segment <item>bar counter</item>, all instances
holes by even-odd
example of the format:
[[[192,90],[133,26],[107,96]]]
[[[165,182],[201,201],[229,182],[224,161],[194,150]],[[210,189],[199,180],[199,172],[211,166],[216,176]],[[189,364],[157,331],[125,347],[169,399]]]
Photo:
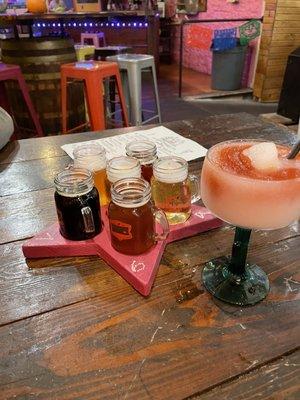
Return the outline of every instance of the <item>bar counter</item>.
[[[134,48],[134,52],[152,54],[158,62],[159,21],[159,15],[145,13],[144,11],[117,11],[109,12],[108,11],[96,13],[69,12],[63,13],[47,13],[39,14],[27,13],[19,15],[14,15],[0,14],[0,27],[13,26],[14,28],[15,37],[18,37],[19,33],[16,26],[26,26],[29,28],[28,33],[30,37],[53,36],[70,36],[76,41],[80,41],[80,30],[91,32],[101,30],[106,34],[108,45],[128,45]]]

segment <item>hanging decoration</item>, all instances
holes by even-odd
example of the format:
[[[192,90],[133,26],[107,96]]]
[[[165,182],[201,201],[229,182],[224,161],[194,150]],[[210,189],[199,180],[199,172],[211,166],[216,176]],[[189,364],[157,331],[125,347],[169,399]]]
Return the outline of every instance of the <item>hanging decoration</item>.
[[[193,25],[189,27],[187,34],[187,45],[193,48],[209,50],[211,46],[213,35],[213,31],[211,28]]]
[[[260,35],[261,27],[261,23],[257,20],[253,19],[248,22],[240,26],[239,28],[240,44],[243,45],[248,45],[249,42]]]
[[[213,50],[216,51],[221,51],[229,49],[236,47],[237,39],[236,40],[237,34],[237,28],[229,28],[231,29],[216,30],[214,31]]]

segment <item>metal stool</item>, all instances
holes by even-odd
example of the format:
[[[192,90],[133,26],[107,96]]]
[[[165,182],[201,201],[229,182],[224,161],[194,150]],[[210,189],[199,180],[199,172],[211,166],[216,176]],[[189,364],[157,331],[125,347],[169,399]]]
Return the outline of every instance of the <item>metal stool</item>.
[[[150,55],[138,54],[121,54],[119,55],[107,57],[107,60],[117,62],[121,71],[126,71],[127,73],[128,85],[122,84],[125,86],[124,91],[128,90],[127,86],[129,87],[129,93],[130,103],[129,107],[130,111],[130,121],[132,125],[143,125],[157,118],[160,123],[161,121],[161,116],[158,91],[154,57]],[[155,115],[143,121],[142,115],[143,111],[151,111],[142,109],[142,72],[146,70],[152,72],[153,83],[154,87],[156,104],[157,111]],[[151,112],[155,113],[152,109]]]
[[[106,57],[115,55],[127,53],[131,53],[132,49],[131,47],[123,46],[107,46],[105,47],[100,47],[95,49],[94,58],[96,60],[106,61]]]
[[[25,80],[21,71],[20,67],[16,65],[6,64],[0,62],[0,81],[13,80],[17,80],[25,102],[27,106],[30,115],[35,127],[38,136],[43,136],[43,133],[38,116],[35,110],[29,94],[29,92]],[[1,85],[0,89],[4,88]]]
[[[116,81],[118,91],[124,126],[128,127],[128,121],[125,101],[124,99],[118,65],[113,62],[89,61],[83,62],[65,64],[61,66],[61,80],[62,118],[63,134],[74,131],[80,127],[73,128],[72,130],[67,130],[67,79],[70,78],[84,81],[88,110],[89,118],[92,131],[102,130],[105,129],[105,116],[103,100],[103,80],[110,77],[114,77]]]
[[[131,53],[132,49],[131,47],[123,46],[108,46],[104,47],[100,47],[95,49],[94,60],[100,61],[105,61],[106,57],[126,53]],[[113,80],[106,80],[104,84],[105,86],[105,93],[106,109],[109,116],[113,117],[115,111],[115,84]],[[126,104],[127,106],[127,112],[129,116],[129,95],[128,90],[123,90]],[[123,88],[125,87],[124,80],[124,72],[121,71],[121,79]]]
[[[81,33],[81,44],[84,45],[86,40],[91,40],[96,48],[99,48],[100,46],[100,40],[102,40],[102,45],[105,46],[106,46],[106,41],[104,32],[99,32],[95,33]]]

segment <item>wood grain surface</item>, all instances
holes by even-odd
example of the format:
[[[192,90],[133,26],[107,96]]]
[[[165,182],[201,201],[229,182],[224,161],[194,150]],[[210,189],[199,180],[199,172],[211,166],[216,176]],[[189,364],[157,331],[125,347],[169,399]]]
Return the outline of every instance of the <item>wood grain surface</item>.
[[[280,230],[252,233],[248,259],[263,267],[270,279],[271,290],[266,300],[252,307],[241,308],[228,305],[212,298],[202,285],[201,274],[203,263],[214,257],[230,253],[234,232],[232,227],[227,226],[170,244],[166,247],[151,295],[144,299],[104,262],[96,257],[88,257],[24,260],[21,247],[25,240],[56,220],[52,186],[53,173],[70,161],[60,148],[62,144],[102,137],[129,131],[120,129],[98,133],[88,133],[24,140],[10,145],[0,153],[1,182],[0,199],[0,252],[1,256],[0,275],[0,399],[134,399],[206,400],[213,399],[261,399],[290,400],[299,398],[299,344],[300,226],[299,222]],[[261,137],[291,144],[297,139],[288,130],[246,114],[211,116],[202,120],[173,122],[165,125],[177,132],[195,140],[207,147],[222,140],[243,137]],[[202,161],[198,159],[190,164],[191,171],[200,174]]]

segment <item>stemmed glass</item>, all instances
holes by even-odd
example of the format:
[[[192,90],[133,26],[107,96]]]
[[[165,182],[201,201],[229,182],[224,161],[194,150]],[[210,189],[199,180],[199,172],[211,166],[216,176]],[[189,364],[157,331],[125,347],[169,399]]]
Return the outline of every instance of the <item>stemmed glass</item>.
[[[246,262],[249,241],[252,229],[270,230],[285,227],[300,217],[300,156],[295,160],[285,160],[290,149],[286,146],[276,144],[280,162],[278,170],[257,170],[253,167],[249,158],[244,155],[243,151],[251,146],[263,142],[259,140],[246,139],[222,142],[214,146],[208,151],[204,163],[201,176],[201,189],[202,199],[206,207],[218,217],[226,222],[236,226],[235,234],[231,257],[223,257],[207,262],[203,270],[202,276],[204,284],[208,291],[219,299],[232,304],[241,305],[255,304],[267,296],[269,289],[269,282],[266,274],[259,266]]]

